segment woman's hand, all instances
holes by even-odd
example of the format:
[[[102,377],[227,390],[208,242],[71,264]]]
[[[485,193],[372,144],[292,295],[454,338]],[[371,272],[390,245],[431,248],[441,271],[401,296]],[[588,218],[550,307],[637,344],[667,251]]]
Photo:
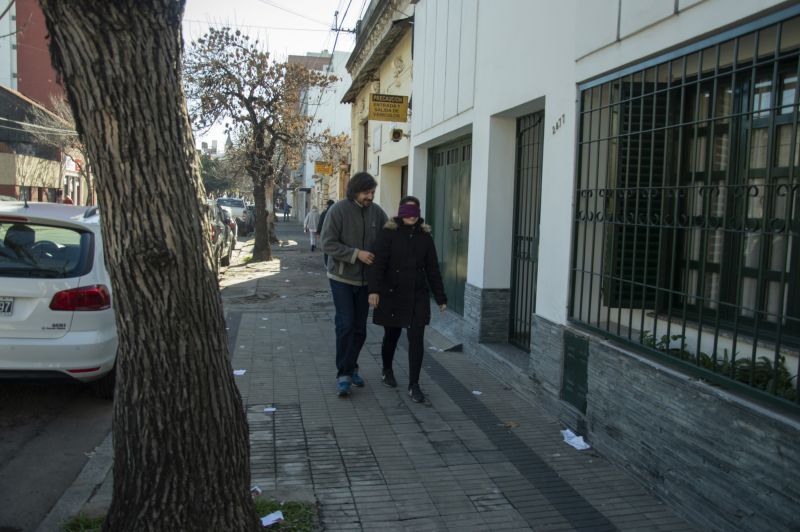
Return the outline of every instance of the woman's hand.
[[[447,307],[447,305],[446,304],[442,304],[438,306],[441,313],[444,313]]]
[[[378,293],[370,293],[368,297],[368,301],[369,305],[375,308],[378,306],[380,297]]]

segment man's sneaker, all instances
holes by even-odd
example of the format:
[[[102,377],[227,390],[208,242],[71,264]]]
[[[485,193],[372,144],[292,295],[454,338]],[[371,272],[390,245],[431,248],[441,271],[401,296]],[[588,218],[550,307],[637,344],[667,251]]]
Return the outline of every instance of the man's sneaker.
[[[350,390],[351,384],[349,378],[345,376],[338,378],[337,385],[337,389],[339,397],[344,397],[350,395]]]
[[[365,383],[364,379],[356,372],[354,372],[352,376],[352,385],[358,387],[364,387]]]
[[[384,385],[388,387],[397,388],[397,382],[393,374],[393,370],[389,369],[387,370],[383,370],[382,375],[382,380]]]
[[[414,402],[418,403],[422,403],[425,401],[425,397],[420,388],[418,384],[414,384],[409,387],[408,393]]]

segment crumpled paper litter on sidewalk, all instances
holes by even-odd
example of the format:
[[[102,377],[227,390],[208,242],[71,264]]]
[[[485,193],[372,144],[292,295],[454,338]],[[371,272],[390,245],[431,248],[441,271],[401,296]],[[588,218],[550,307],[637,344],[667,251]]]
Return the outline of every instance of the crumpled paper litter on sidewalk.
[[[564,439],[564,441],[573,447],[578,450],[586,450],[592,447],[584,441],[582,436],[575,435],[571,430],[567,429],[560,431]]]

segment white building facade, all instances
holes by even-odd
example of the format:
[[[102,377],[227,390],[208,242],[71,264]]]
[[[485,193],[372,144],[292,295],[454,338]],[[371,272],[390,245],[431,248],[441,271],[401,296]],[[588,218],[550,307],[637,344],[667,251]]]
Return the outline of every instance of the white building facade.
[[[17,68],[16,7],[12,4],[4,17],[0,18],[0,35],[5,35],[0,40],[0,85],[2,85],[17,90]]]
[[[306,115],[313,116],[315,120],[311,127],[313,134],[319,134],[327,130],[333,135],[345,134],[351,136],[350,107],[340,102],[351,83],[351,78],[345,67],[350,55],[349,52],[333,52],[326,73],[335,75],[338,79],[334,84],[326,89],[313,88],[308,92]],[[313,187],[315,182],[314,163],[320,156],[319,149],[309,146],[306,153],[304,180],[307,187]]]
[[[800,67],[800,8],[795,2],[711,0],[610,0],[553,2],[466,0],[420,0],[414,5],[413,70],[409,192],[421,198],[434,232],[451,311],[432,324],[489,369],[541,403],[702,528],[747,530],[790,529],[795,526],[800,490],[785,477],[800,466],[798,375],[800,344],[800,150],[798,87]],[[707,498],[722,512],[707,512]]]

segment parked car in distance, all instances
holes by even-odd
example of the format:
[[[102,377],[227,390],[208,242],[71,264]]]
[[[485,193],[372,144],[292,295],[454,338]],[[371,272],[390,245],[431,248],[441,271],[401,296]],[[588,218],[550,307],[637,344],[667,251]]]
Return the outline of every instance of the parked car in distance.
[[[57,379],[76,380],[90,385],[99,397],[113,398],[115,383],[115,363],[118,345],[117,332],[112,305],[112,289],[103,254],[103,245],[97,208],[49,203],[0,202],[0,380],[44,380]]]
[[[220,206],[213,202],[206,203],[208,217],[210,218],[210,232],[209,236],[212,246],[214,265],[214,271],[218,272],[223,260],[224,255],[226,251],[226,236],[229,229],[224,220],[224,215]]]
[[[239,230],[242,234],[246,233],[245,224],[245,219],[246,203],[244,199],[238,198],[223,197],[216,200],[217,205],[229,208],[235,221],[236,221]]]
[[[221,209],[223,216],[223,221],[228,229],[226,232],[225,237],[224,252],[221,261],[221,265],[228,266],[232,256],[238,236],[238,227],[234,219],[231,214],[230,209],[226,207],[217,207]]]
[[[255,223],[255,204],[248,204],[246,208],[245,215],[245,220],[246,234],[250,234],[254,231]]]

